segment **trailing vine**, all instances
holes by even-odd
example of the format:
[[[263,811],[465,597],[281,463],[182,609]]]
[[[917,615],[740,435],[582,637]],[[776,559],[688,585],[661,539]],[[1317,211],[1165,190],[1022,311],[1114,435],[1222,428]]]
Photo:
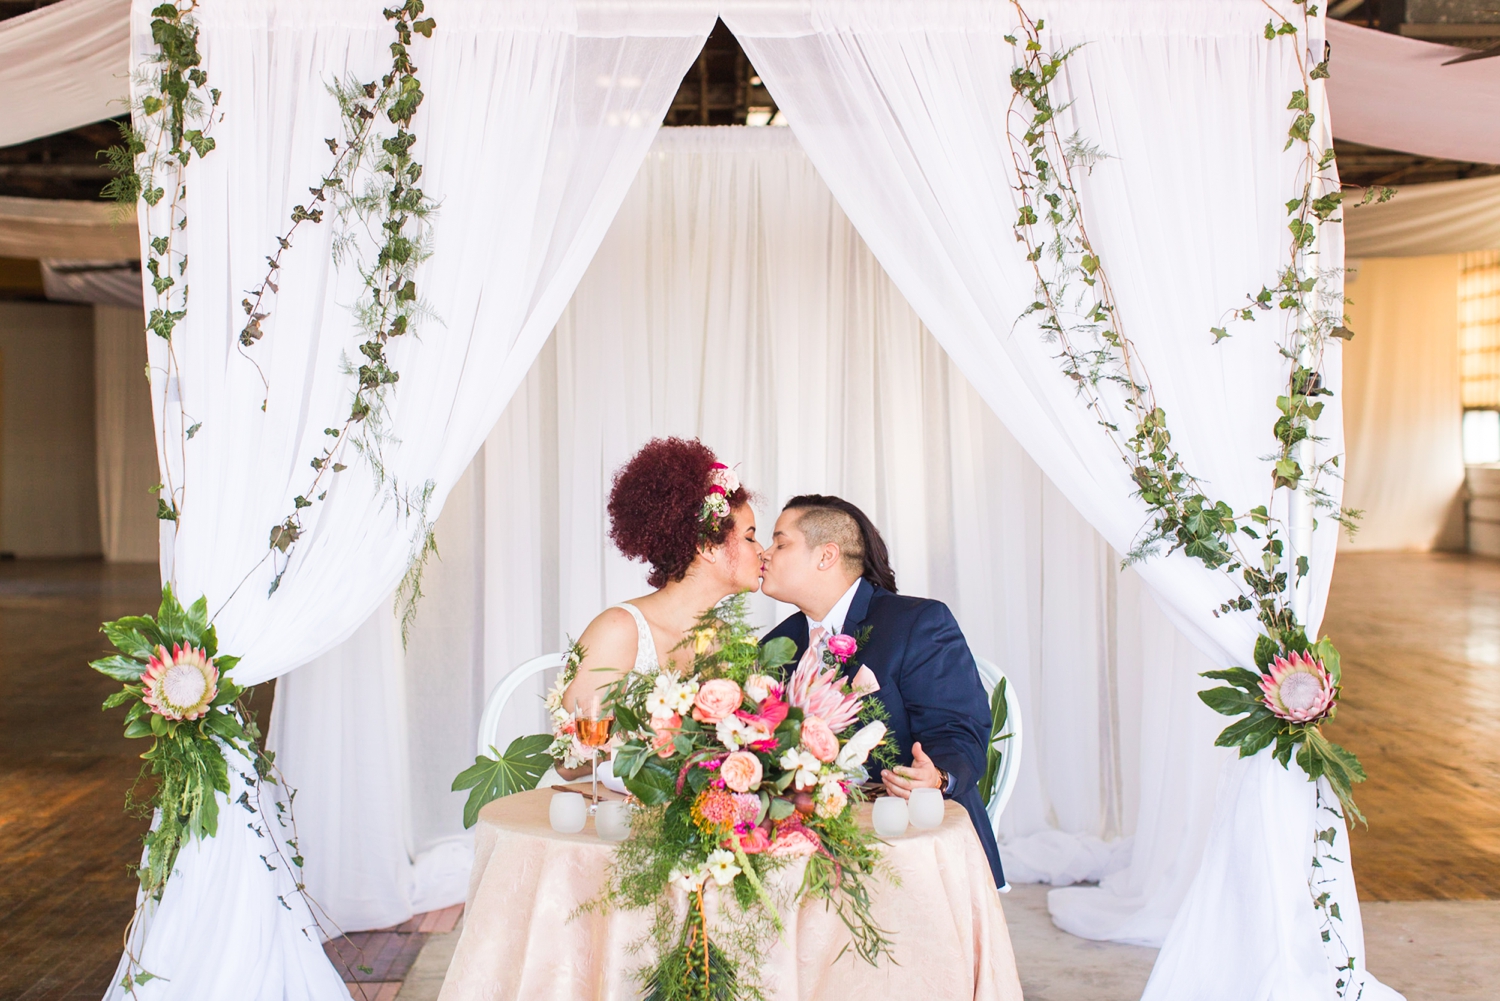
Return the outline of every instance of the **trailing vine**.
[[[188,256],[174,241],[187,227],[185,171],[193,156],[203,158],[216,147],[209,133],[222,94],[209,86],[198,45],[199,30],[193,15],[198,0],[175,0],[152,9],[150,27],[156,49],[139,75],[130,124],[120,126],[123,143],[100,153],[116,174],[102,192],[132,214],[141,202],[152,221],[144,262],[154,295],[147,318],[147,328],[167,343],[162,420],[158,422],[163,454],[168,453],[168,436],[174,423],[184,444],[202,427],[183,410],[180,395],[169,392],[180,372],[172,340],[174,329],[187,316],[189,293],[187,278]],[[170,463],[158,488],[158,518],[176,522],[185,499],[183,483],[173,482]],[[168,421],[165,409],[176,402],[177,422]]]
[[[419,319],[427,315],[414,278],[418,265],[429,256],[426,221],[437,206],[419,185],[424,168],[411,153],[416,140],[410,124],[424,97],[409,48],[415,34],[430,38],[436,21],[422,17],[424,0],[407,0],[400,6],[383,11],[395,30],[390,71],[378,82],[334,86],[344,124],[344,141],[325,140],[338,157],[333,170],[313,192],[315,202],[330,198],[343,230],[335,243],[335,261],[343,261],[361,247],[361,231],[378,242],[372,258],[357,261],[364,288],[353,310],[363,339],[357,347],[362,359],[350,368],[357,381],[348,414],[341,425],[324,429],[330,441],[309,461],[314,472],[306,489],[294,498],[292,511],[269,531],[269,554],[279,562],[269,590],[274,594],[289,564],[292,550],[305,531],[302,511],[327,498],[327,477],[345,470],[344,447],[351,446],[367,461],[378,484],[391,481],[381,455],[389,389],[400,379],[385,351],[392,340],[415,332]],[[402,584],[408,607],[402,625],[409,624],[411,607],[420,591],[420,568],[436,544],[425,513],[434,486],[430,481],[410,490],[391,480],[392,492],[405,517],[419,518],[411,570]],[[265,318],[258,299],[244,303],[249,320],[241,342],[259,340],[259,321]],[[381,116],[396,128],[389,136],[376,133],[373,123]],[[317,222],[322,210],[315,208],[294,216],[294,226],[307,219]],[[268,258],[271,274],[276,271],[278,257]]]
[[[1270,312],[1283,318],[1276,348],[1289,367],[1285,390],[1278,396],[1268,502],[1240,513],[1212,495],[1183,463],[1141,357],[1126,332],[1103,262],[1090,239],[1074,174],[1091,170],[1105,155],[1077,134],[1061,136],[1057,120],[1067,103],[1054,101],[1051,91],[1073,50],[1047,53],[1040,34],[1045,26],[1012,0],[1022,26],[1008,41],[1019,49],[1007,130],[1021,207],[1013,229],[1035,271],[1036,298],[1023,315],[1036,317],[1045,336],[1059,347],[1060,364],[1126,464],[1149,519],[1124,563],[1178,550],[1232,580],[1240,593],[1214,610],[1214,615],[1253,612],[1262,628],[1254,648],[1255,671],[1237,667],[1203,675],[1229,684],[1199,693],[1203,701],[1221,714],[1246,717],[1224,729],[1215,744],[1236,747],[1243,758],[1267,749],[1286,768],[1294,754],[1310,780],[1326,779],[1346,813],[1362,821],[1351,788],[1366,777],[1357,757],[1323,737],[1320,725],[1336,712],[1341,683],[1340,656],[1327,636],[1313,642],[1297,612],[1297,593],[1307,575],[1314,511],[1351,529],[1359,512],[1341,509],[1319,480],[1337,473],[1338,457],[1318,461],[1311,450],[1328,390],[1321,371],[1329,342],[1352,336],[1344,322],[1338,270],[1317,266],[1321,226],[1337,222],[1343,196],[1334,168],[1334,150],[1318,144],[1312,82],[1329,76],[1327,51],[1317,63],[1299,44],[1296,53],[1301,85],[1289,96],[1286,150],[1301,145],[1296,195],[1286,202],[1289,238],[1286,262],[1275,277],[1208,331],[1216,345],[1231,335],[1230,325]],[[1267,5],[1272,14],[1263,33],[1268,41],[1303,38],[1317,7],[1293,0],[1300,24]],[[1310,883],[1314,906],[1326,917],[1322,940],[1332,949],[1347,951],[1331,922],[1341,920],[1331,894]],[[1353,961],[1333,956],[1341,998],[1351,985]],[[1336,829],[1319,832],[1318,843],[1331,845]]]

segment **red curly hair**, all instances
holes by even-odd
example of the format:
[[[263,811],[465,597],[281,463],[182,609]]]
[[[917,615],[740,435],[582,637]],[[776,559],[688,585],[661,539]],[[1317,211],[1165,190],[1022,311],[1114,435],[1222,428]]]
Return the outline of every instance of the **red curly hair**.
[[[711,486],[711,472],[717,460],[713,452],[699,441],[669,437],[649,440],[615,475],[607,507],[611,522],[610,537],[622,554],[632,559],[646,561],[650,566],[649,585],[656,588],[683,579],[702,545],[723,545],[734,528],[733,511],[748,500],[748,493],[742,486],[728,497],[732,515],[721,520],[715,532],[699,517]]]

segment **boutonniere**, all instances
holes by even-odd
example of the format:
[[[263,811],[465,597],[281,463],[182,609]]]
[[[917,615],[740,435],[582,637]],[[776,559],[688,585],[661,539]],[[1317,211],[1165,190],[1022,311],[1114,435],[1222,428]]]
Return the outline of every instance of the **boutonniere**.
[[[891,715],[876,694],[880,687],[871,669],[859,660],[860,651],[867,646],[872,627],[867,625],[854,634],[840,633],[830,637],[823,652],[824,665],[837,668],[846,675],[852,674],[849,691],[863,698],[857,720],[862,726],[875,721],[888,723]],[[872,751],[870,758],[879,769],[894,768],[898,763],[898,749],[892,739],[884,739]]]

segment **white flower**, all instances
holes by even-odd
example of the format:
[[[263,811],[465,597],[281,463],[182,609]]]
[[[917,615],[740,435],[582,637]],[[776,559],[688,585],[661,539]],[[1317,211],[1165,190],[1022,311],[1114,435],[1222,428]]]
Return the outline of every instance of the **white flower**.
[[[740,487],[740,482],[735,472],[730,468],[716,464],[710,475],[711,484],[721,487],[727,495],[733,495]]]
[[[847,804],[847,796],[841,784],[836,780],[823,782],[819,787],[816,797],[816,804],[815,809],[819,817],[834,817],[841,813]]]
[[[727,885],[742,871],[736,863],[734,853],[724,849],[718,849],[709,854],[706,865],[707,871],[719,886]]]
[[[694,699],[700,685],[695,681],[688,681],[675,684],[669,699],[673,712],[684,715],[690,712],[694,704]]]
[[[770,694],[772,689],[777,683],[773,678],[763,674],[753,674],[746,681],[744,690],[754,702],[759,703],[764,701]]]
[[[735,751],[740,749],[747,743],[760,738],[751,736],[749,729],[741,719],[736,716],[731,715],[725,717],[716,724],[716,736],[720,743],[730,750]]]
[[[837,768],[850,772],[863,764],[872,750],[883,738],[886,732],[886,724],[877,720],[867,724],[848,739],[835,761]]]
[[[785,771],[795,771],[794,784],[797,789],[810,788],[818,783],[822,764],[816,756],[804,750],[789,749],[783,755],[779,763]]]
[[[701,866],[689,873],[675,868],[669,873],[669,882],[688,893],[692,893],[701,887],[708,877],[709,872],[706,866]]]

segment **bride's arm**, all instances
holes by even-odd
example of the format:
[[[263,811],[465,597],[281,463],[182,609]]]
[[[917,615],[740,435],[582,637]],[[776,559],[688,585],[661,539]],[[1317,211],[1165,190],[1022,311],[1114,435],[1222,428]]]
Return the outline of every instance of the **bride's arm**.
[[[587,704],[592,700],[602,701],[606,688],[633,667],[638,643],[636,626],[631,615],[620,607],[605,610],[590,623],[578,641],[585,651],[576,676],[563,695],[562,704],[569,712],[575,712],[580,702]],[[590,770],[587,764],[573,769],[555,768],[561,777],[569,781],[589,775]]]

